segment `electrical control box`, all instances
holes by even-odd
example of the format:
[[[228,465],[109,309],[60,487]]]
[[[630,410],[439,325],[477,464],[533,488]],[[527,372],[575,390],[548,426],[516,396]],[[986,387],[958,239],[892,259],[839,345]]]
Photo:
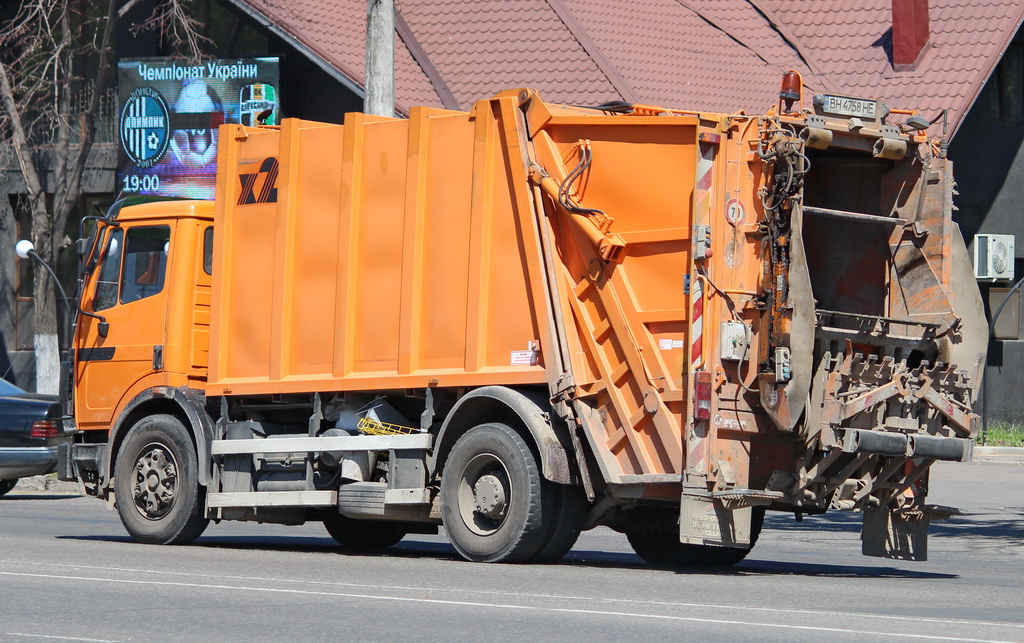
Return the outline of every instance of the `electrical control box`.
[[[751,334],[750,326],[742,322],[731,320],[722,323],[720,333],[720,359],[737,361],[741,360],[745,361],[749,356],[749,346]]]

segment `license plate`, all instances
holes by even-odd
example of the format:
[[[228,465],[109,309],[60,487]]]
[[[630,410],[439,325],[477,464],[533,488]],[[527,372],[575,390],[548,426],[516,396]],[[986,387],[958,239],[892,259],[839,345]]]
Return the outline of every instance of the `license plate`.
[[[823,111],[830,113],[844,116],[864,118],[876,120],[878,111],[877,102],[872,100],[857,99],[848,97],[825,95],[822,107]]]

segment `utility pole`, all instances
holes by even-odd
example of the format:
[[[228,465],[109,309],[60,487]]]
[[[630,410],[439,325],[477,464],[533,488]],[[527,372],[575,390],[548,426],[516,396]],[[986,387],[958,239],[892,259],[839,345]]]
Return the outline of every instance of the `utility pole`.
[[[366,81],[364,105],[364,113],[381,116],[394,116],[394,4],[393,0],[367,0],[366,63]]]

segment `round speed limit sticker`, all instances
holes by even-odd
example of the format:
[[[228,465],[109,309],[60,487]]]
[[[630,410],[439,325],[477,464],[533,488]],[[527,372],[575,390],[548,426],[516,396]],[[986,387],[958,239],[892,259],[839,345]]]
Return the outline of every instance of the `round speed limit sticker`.
[[[745,220],[745,210],[741,202],[736,199],[734,199],[727,202],[725,215],[728,222],[734,226],[737,226]]]

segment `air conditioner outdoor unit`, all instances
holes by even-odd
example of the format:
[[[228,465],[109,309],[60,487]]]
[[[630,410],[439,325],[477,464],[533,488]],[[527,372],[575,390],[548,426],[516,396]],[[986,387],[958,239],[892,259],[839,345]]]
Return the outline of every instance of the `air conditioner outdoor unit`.
[[[975,277],[981,281],[989,281],[1012,280],[1014,276],[1014,235],[1002,234],[976,234],[974,240],[974,265]]]

